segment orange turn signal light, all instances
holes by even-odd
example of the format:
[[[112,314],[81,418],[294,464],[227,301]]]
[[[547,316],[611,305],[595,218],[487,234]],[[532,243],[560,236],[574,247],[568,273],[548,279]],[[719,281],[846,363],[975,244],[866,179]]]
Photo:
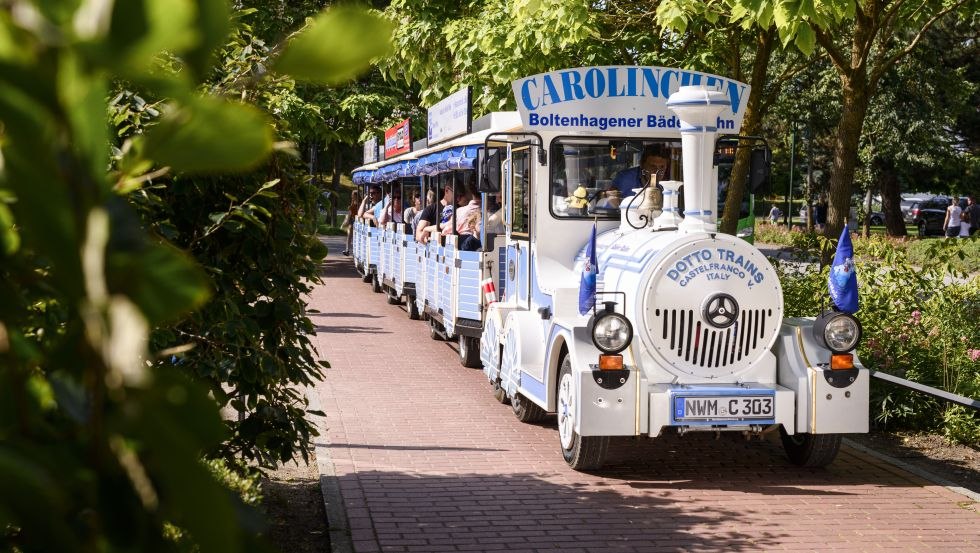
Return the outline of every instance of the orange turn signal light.
[[[623,356],[618,354],[603,354],[599,356],[599,370],[619,370],[623,369]]]
[[[832,354],[831,359],[831,369],[836,370],[854,369],[854,359],[853,354]]]

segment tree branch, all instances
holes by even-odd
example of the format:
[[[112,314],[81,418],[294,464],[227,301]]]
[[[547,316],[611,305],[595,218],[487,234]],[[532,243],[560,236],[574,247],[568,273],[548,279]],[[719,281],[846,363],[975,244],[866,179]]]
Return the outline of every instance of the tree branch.
[[[851,71],[850,65],[842,52],[836,46],[833,41],[833,37],[823,30],[818,28],[816,31],[816,37],[818,44],[820,44],[826,52],[834,66],[843,74],[849,76]]]
[[[926,21],[906,47],[901,49],[893,55],[885,59],[872,68],[869,78],[869,85],[871,90],[875,90],[880,79],[886,71],[901,59],[911,53],[935,23],[950,13],[958,9],[969,0],[960,0],[939,11]]]

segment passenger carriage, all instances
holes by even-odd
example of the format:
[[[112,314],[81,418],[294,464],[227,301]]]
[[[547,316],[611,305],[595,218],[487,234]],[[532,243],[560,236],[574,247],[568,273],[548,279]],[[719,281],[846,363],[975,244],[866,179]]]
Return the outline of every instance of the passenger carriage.
[[[775,271],[764,255],[745,240],[718,232],[718,180],[715,151],[719,135],[738,135],[749,86],[720,76],[666,68],[617,66],[564,70],[527,77],[513,83],[520,115],[492,114],[498,122],[444,146],[418,152],[416,171],[430,188],[446,178],[465,178],[476,163],[483,198],[501,195],[505,231],[498,236],[481,233],[482,252],[460,252],[457,236],[415,247],[418,263],[413,301],[428,320],[434,338],[458,338],[464,366],[481,366],[499,402],[510,403],[518,419],[529,423],[556,414],[560,449],[566,461],[577,470],[601,467],[612,436],[657,436],[664,432],[735,431],[758,436],[778,429],[789,458],[800,465],[825,465],[836,457],[842,433],[868,432],[868,374],[853,354],[860,337],[860,324],[850,315],[831,308],[815,320],[784,318],[782,291]],[[669,179],[650,179],[641,170],[636,188],[624,189],[623,175],[640,162],[643,151],[654,146],[666,154]],[[465,146],[463,169],[438,170],[440,158],[456,147]],[[370,233],[361,231],[366,248],[356,249],[356,265],[369,268],[374,258]],[[397,159],[355,171],[355,178],[397,163]],[[753,175],[764,175],[766,158],[753,156]],[[426,161],[437,160],[435,174],[425,174]]]

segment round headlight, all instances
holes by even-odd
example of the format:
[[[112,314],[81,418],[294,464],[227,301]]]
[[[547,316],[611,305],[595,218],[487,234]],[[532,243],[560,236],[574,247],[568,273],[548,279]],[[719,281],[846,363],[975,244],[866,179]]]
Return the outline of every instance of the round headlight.
[[[607,313],[598,317],[593,324],[592,335],[594,345],[605,353],[617,353],[627,348],[633,336],[633,330],[629,321],[625,316],[618,313]]]
[[[861,327],[859,322],[848,314],[830,311],[823,313],[815,322],[814,327],[815,337],[834,353],[844,353],[849,352],[856,348],[861,338]]]

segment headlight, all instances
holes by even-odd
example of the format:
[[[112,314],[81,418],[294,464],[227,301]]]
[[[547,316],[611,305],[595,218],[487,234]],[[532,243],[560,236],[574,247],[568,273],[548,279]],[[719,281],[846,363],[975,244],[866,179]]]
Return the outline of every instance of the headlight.
[[[859,322],[850,315],[834,311],[826,311],[816,319],[813,328],[814,338],[834,353],[844,353],[849,352],[856,348],[861,338],[861,327]]]
[[[624,315],[617,313],[604,313],[595,320],[592,330],[592,339],[597,348],[608,354],[617,353],[627,348],[632,338],[633,330],[629,321]]]

